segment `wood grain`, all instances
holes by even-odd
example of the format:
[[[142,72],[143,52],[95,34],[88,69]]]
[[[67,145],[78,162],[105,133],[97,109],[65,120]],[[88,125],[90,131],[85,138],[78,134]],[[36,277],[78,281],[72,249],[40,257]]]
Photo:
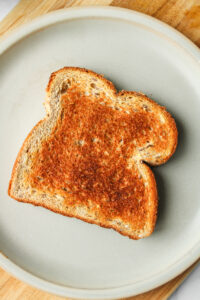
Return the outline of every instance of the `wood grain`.
[[[122,7],[131,9],[151,15],[165,22],[174,27],[188,37],[200,47],[200,0],[155,0],[151,1],[147,0],[67,0],[21,0],[18,5],[14,8],[0,24],[0,35],[9,33],[12,29],[33,19],[38,16],[54,10],[70,7],[77,6],[100,5],[108,5]]]
[[[156,18],[161,20],[177,29],[189,38],[200,47],[200,0],[156,0],[152,1],[146,0],[136,0],[138,1],[130,0],[126,1],[120,0],[114,0],[111,5],[116,6],[132,9],[147,14],[151,15]]]
[[[39,290],[28,285],[12,277],[6,272],[0,269],[0,299],[3,300],[63,300],[63,297],[56,296]],[[130,297],[123,300],[167,300],[168,298],[173,292],[183,281],[190,273],[198,263],[198,261],[183,273],[174,279],[167,283],[157,288],[146,293],[141,294],[137,296]],[[64,299],[70,300],[68,297]]]
[[[0,22],[0,36],[5,37],[13,29],[33,19],[38,16],[54,10],[76,6],[101,5],[109,5],[128,8],[151,15],[163,21],[176,28],[188,37],[200,47],[200,0],[152,0],[154,1],[145,0],[84,0],[21,0],[17,6],[8,14],[4,20]],[[0,268],[0,300],[60,300],[64,298],[55,296],[36,289],[14,278]],[[198,261],[181,275],[160,287],[146,293],[136,296],[128,298],[130,300],[166,300],[178,286],[179,286],[192,270],[199,262]]]

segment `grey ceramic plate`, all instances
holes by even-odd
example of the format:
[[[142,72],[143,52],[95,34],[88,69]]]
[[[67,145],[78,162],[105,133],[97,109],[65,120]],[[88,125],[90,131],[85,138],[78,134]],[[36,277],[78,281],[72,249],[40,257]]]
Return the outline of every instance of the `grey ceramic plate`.
[[[200,52],[190,41],[168,26],[145,15],[121,9],[92,7],[72,9],[57,12],[41,17],[21,28],[0,44],[0,139],[1,143],[0,162],[1,169],[0,176],[0,246],[2,253],[0,260],[1,266],[19,278],[39,288],[61,295],[79,298],[116,298],[128,296],[146,291],[164,283],[182,271],[198,258],[200,251],[200,118]],[[176,119],[179,132],[179,145],[173,158],[165,165],[154,169],[158,184],[159,196],[159,214],[155,232],[148,238],[138,241],[134,241],[120,235],[112,230],[108,230],[73,219],[61,216],[44,209],[27,204],[18,203],[7,196],[7,189],[12,167],[18,151],[24,139],[30,130],[45,114],[42,104],[45,94],[45,89],[50,73],[66,65],[86,67],[102,74],[114,82],[118,89],[142,91],[168,109]]]

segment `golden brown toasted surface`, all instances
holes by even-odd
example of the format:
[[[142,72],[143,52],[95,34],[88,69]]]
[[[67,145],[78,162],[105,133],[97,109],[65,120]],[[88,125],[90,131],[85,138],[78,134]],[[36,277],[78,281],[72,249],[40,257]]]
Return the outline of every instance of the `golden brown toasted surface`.
[[[153,232],[156,220],[157,210],[157,192],[155,179],[152,170],[145,164],[158,165],[165,163],[172,155],[176,148],[178,135],[175,122],[169,113],[161,106],[141,93],[125,91],[117,92],[113,84],[102,76],[92,71],[74,67],[65,67],[52,73],[46,90],[46,98],[45,105],[47,113],[46,117],[35,126],[25,140],[15,162],[7,194],[19,201],[41,206],[64,215],[78,218],[87,222],[114,229],[122,234],[134,239],[138,239],[148,236]]]
[[[68,89],[67,93],[62,96],[62,111],[59,119],[49,138],[44,142],[38,152],[35,153],[29,178],[32,187],[53,193],[58,193],[64,196],[66,206],[75,206],[82,202],[90,209],[98,209],[102,219],[111,219],[119,216],[124,221],[129,221],[138,216],[139,227],[143,228],[146,220],[147,210],[144,181],[139,172],[136,163],[130,163],[138,153],[138,147],[142,147],[149,143],[153,136],[158,151],[167,145],[165,126],[161,125],[156,115],[147,111],[136,111],[132,110],[126,111],[120,110],[109,106],[109,99],[104,96],[101,103],[101,98],[97,102],[93,96],[86,96],[84,91],[74,86]],[[156,127],[156,134],[152,129]],[[107,100],[108,105],[105,104]]]

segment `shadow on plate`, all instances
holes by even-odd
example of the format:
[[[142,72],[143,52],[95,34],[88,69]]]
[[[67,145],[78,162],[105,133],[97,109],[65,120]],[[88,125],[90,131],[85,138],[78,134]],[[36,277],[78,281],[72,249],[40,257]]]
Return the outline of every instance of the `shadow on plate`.
[[[160,174],[159,170],[162,168],[162,165],[158,167],[153,167],[152,169],[155,176],[157,185],[158,193],[158,210],[157,221],[155,229],[155,232],[160,230],[161,228],[161,224],[162,220],[166,217],[167,207],[168,197],[169,183],[168,183],[166,178]],[[176,117],[175,119],[178,131],[178,143],[177,148],[174,154],[167,163],[167,164],[171,164],[176,163],[180,160],[184,159],[185,151],[187,147],[187,140],[186,131],[183,124],[180,120],[180,119]]]

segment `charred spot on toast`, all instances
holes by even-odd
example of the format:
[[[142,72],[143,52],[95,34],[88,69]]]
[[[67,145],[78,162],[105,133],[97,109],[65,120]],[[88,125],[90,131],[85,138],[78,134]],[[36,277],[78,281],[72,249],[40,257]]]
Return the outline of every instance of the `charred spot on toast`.
[[[75,206],[80,204],[84,204],[90,209],[96,210],[101,219],[113,219],[119,217],[124,221],[129,221],[135,219],[139,228],[143,228],[146,222],[147,212],[145,189],[144,181],[139,171],[137,163],[141,163],[140,153],[145,152],[148,158],[148,149],[153,148],[155,142],[157,150],[164,147],[167,142],[166,132],[153,113],[149,113],[149,108],[145,106],[142,111],[130,109],[123,110],[119,105],[114,107],[110,103],[110,99],[105,95],[97,94],[86,95],[84,91],[76,87],[63,86],[63,93],[61,96],[62,109],[56,125],[50,136],[43,143],[41,148],[38,153],[35,153],[29,177],[33,188],[45,190],[53,194],[58,191],[64,197],[66,205]],[[156,127],[157,129],[156,134],[151,130]],[[140,159],[137,159],[138,154]]]

